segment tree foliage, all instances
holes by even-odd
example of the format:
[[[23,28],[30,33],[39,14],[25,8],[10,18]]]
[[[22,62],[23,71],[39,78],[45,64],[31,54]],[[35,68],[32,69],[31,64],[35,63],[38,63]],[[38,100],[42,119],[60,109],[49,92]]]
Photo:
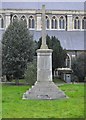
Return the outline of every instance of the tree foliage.
[[[66,50],[62,50],[64,49],[62,48],[59,40],[54,36],[51,37],[47,35],[46,38],[46,42],[48,46],[48,48],[53,50],[53,57],[52,55],[53,60],[52,58],[53,64],[53,70],[54,72],[55,68],[62,67],[66,66],[65,65],[66,54]],[[38,42],[38,48],[40,48],[42,40],[42,38],[40,38]]]
[[[72,68],[75,76],[76,75],[78,77],[79,81],[84,81],[84,80],[86,76],[86,52],[83,52],[83,53],[79,55],[76,59],[76,60],[73,61]]]
[[[2,43],[2,69],[3,75],[7,75],[8,76],[13,75],[13,77],[17,78],[17,79],[23,76],[24,74],[24,72],[28,62],[32,61],[34,53],[34,45],[33,38],[30,34],[24,21],[16,21],[12,23],[11,23],[6,30],[3,36]]]
[[[37,62],[38,61],[34,60],[33,61],[28,63],[27,68],[25,71],[25,77],[26,83],[29,83],[27,84],[32,85],[36,82],[37,78]]]

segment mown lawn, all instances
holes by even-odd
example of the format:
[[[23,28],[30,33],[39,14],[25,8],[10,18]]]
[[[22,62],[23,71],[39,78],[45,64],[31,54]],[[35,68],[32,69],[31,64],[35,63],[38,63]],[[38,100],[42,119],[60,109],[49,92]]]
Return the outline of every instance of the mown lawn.
[[[2,112],[2,85],[0,83],[0,120],[1,120],[2,116],[1,118]]]
[[[54,100],[22,100],[22,96],[25,91],[30,87],[27,86],[23,86],[3,85],[2,88],[2,96],[3,94],[2,101],[2,117],[5,118],[84,118],[84,85],[82,84],[65,84],[61,86],[60,85],[60,89],[62,89],[66,94],[69,98],[68,99]]]

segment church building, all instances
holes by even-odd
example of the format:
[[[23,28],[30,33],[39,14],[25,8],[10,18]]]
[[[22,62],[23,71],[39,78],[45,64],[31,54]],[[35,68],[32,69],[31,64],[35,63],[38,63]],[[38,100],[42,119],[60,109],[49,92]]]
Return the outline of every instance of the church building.
[[[69,10],[62,10],[57,8],[53,9],[47,8],[47,5],[46,7],[46,33],[50,36],[54,36],[58,38],[60,42],[62,47],[67,50],[67,54],[66,65],[71,68],[71,63],[72,59],[73,59],[79,55],[79,54],[85,50],[84,45],[85,40],[84,36],[84,32],[86,29],[86,18],[85,14],[86,14],[84,10]],[[41,7],[40,9],[34,8],[34,10],[32,5],[32,9],[28,7],[29,8],[17,8],[17,10],[15,6],[15,8],[6,8],[0,9],[0,42],[3,34],[10,23],[17,19],[18,20],[22,20],[26,22],[27,26],[27,27],[30,31],[33,36],[34,40],[36,40],[38,41],[41,36],[41,15],[42,17]]]

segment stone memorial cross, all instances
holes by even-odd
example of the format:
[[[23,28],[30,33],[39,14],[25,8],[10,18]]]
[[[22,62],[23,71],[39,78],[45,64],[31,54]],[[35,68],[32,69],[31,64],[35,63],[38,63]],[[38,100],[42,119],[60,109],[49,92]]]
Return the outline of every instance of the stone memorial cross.
[[[45,5],[43,5],[42,8],[42,43],[40,49],[39,49],[35,52],[37,52],[37,80],[33,87],[24,93],[23,98],[24,99],[50,99],[48,100],[52,99],[56,99],[65,98],[66,96],[63,91],[59,90],[57,86],[56,86],[52,80],[52,54],[53,50],[52,49],[48,49],[48,47],[46,43],[46,27],[45,20],[46,22],[45,17]]]

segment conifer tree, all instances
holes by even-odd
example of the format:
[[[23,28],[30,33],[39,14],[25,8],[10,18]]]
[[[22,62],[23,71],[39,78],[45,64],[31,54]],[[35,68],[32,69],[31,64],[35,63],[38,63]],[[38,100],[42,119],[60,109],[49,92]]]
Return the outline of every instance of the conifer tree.
[[[12,75],[14,78],[18,79],[24,75],[25,68],[27,67],[27,63],[32,61],[34,54],[34,45],[33,38],[28,30],[25,22],[23,21],[15,21],[9,25],[4,34],[2,40],[2,71],[3,75],[10,76]]]

